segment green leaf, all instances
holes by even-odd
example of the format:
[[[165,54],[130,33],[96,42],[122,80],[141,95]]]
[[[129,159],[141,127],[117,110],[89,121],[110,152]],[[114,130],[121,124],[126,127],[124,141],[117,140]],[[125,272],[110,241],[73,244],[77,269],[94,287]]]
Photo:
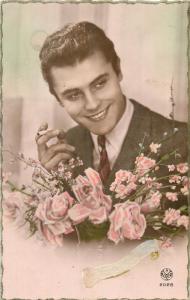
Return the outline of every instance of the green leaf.
[[[109,222],[105,222],[101,224],[96,224],[98,225],[93,224],[89,221],[86,221],[82,223],[77,225],[77,228],[79,232],[80,238],[82,240],[88,241],[93,240],[98,240],[103,239],[106,235],[109,228]]]

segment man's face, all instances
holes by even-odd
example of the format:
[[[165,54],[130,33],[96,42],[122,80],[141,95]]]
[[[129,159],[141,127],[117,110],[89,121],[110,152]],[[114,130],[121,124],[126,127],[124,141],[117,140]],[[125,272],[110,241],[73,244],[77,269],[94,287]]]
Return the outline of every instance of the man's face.
[[[106,60],[104,56],[100,51],[96,51],[92,55],[72,66],[67,66],[59,67],[53,66],[51,69],[51,74],[55,93],[66,110],[73,120],[85,127],[94,134],[101,135],[109,133],[115,126],[121,117],[125,107],[125,103],[120,86],[120,82],[122,78],[121,74],[117,75],[114,70],[111,63]]]

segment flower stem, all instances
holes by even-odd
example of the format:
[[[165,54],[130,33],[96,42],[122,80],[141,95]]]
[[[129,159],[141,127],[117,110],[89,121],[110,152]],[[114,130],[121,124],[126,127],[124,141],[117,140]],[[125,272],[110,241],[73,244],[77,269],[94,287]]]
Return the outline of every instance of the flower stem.
[[[34,179],[33,178],[33,182],[34,182],[43,187],[50,191],[52,190],[45,185]]]
[[[11,188],[12,189],[19,192],[28,196],[31,196],[32,198],[32,195],[26,192],[25,192],[21,189],[20,189],[13,184],[12,182],[8,181],[7,182],[8,184]]]

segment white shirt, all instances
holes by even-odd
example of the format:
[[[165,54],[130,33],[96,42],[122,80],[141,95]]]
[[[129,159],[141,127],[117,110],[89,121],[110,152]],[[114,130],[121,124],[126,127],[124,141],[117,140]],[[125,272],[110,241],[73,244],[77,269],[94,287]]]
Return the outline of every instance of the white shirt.
[[[125,110],[121,118],[112,131],[105,135],[106,139],[106,149],[108,156],[111,170],[121,150],[122,145],[127,134],[128,130],[132,117],[134,109],[134,106],[130,100],[126,99],[126,103]],[[91,134],[94,145],[93,156],[93,164],[95,169],[97,170],[99,165],[100,159],[100,150],[98,145],[97,138],[98,136],[92,133]]]

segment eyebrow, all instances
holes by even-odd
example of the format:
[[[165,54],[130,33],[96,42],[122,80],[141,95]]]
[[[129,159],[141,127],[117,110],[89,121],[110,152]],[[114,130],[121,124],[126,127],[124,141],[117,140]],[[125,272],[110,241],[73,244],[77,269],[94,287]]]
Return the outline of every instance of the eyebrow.
[[[109,74],[107,73],[105,73],[98,76],[98,77],[93,80],[90,84],[90,86],[93,85],[98,81],[105,78],[108,78]]]
[[[67,95],[74,93],[74,92],[78,92],[82,91],[78,88],[70,88],[72,89],[67,89],[60,94],[63,96],[69,96]]]
[[[77,92],[81,92],[81,89],[79,88],[69,88],[71,89],[67,89],[61,93],[62,96],[66,96],[72,93]],[[100,75],[91,82],[90,83],[89,85],[92,86],[95,84],[96,84],[96,82],[104,78],[106,78],[110,75],[107,73],[102,74]]]

